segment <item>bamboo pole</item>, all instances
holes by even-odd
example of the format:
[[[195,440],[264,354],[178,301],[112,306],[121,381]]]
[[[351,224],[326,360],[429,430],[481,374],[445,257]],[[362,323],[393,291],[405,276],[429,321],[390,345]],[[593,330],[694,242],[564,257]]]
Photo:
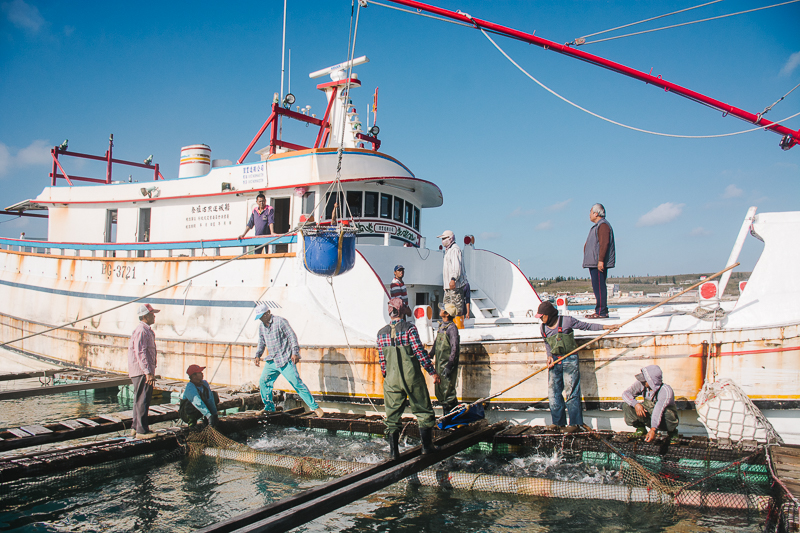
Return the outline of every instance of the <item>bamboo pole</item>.
[[[738,262],[716,273],[657,304],[653,306],[620,324],[612,330],[609,330],[594,338],[585,344],[566,354],[556,360],[550,365],[546,365],[514,384],[499,392],[484,398],[479,399],[467,406],[459,406],[450,413],[446,414],[437,420],[441,420],[449,416],[453,416],[463,411],[467,410],[471,407],[498,397],[535,376],[544,370],[560,362],[566,358],[595,343],[609,334],[665,304],[711,280],[740,265]],[[658,336],[662,334],[654,334]]]

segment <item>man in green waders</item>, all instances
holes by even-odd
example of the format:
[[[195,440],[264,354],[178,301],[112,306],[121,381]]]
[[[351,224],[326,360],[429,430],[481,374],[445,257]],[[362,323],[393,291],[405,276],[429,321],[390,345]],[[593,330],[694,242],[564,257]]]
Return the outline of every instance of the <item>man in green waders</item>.
[[[460,345],[458,330],[452,319],[456,316],[457,310],[455,305],[451,303],[439,304],[441,321],[438,330],[433,349],[436,371],[441,380],[435,387],[435,396],[443,408],[443,413],[447,414],[458,405],[457,395],[455,391],[458,368]]]
[[[407,399],[417,420],[422,443],[422,454],[432,453],[436,449],[432,443],[432,433],[435,422],[434,413],[426,383],[420,367],[424,367],[433,378],[434,384],[440,384],[440,378],[420,339],[416,326],[403,320],[403,299],[393,298],[389,301],[388,310],[391,322],[377,333],[377,343],[380,363],[384,381],[384,401],[387,418],[386,423],[386,433],[390,449],[390,460],[399,458],[399,439],[401,428],[400,420]]]

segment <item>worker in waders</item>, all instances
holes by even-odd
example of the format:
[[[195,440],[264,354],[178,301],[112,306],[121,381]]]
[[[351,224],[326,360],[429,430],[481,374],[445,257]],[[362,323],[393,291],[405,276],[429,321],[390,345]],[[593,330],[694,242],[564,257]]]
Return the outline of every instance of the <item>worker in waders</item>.
[[[440,379],[429,356],[420,340],[418,331],[414,325],[403,320],[403,312],[404,302],[399,298],[393,298],[389,301],[388,310],[391,322],[379,331],[377,337],[378,354],[384,381],[384,401],[386,416],[386,433],[390,449],[390,458],[394,460],[399,457],[399,439],[401,428],[400,419],[403,414],[406,400],[417,419],[422,445],[422,454],[432,453],[436,449],[432,443],[432,433],[435,422],[434,413],[426,383],[420,367],[424,367],[433,378],[434,384],[440,384]]]
[[[456,306],[450,303],[439,304],[441,321],[438,330],[433,349],[436,371],[442,381],[435,385],[435,396],[443,408],[443,414],[447,414],[458,405],[457,395],[455,390],[458,371],[460,344],[458,329],[453,321],[457,311]]]

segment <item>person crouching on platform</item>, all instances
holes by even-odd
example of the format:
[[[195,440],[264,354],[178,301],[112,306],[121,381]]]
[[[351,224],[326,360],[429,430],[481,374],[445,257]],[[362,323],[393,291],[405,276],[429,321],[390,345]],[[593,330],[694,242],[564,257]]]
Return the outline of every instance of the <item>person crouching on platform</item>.
[[[200,418],[205,418],[208,424],[212,427],[216,428],[219,422],[217,406],[217,394],[211,390],[210,385],[204,380],[203,370],[206,368],[193,364],[188,367],[187,371],[190,381],[185,388],[181,396],[180,409],[180,415],[182,420],[187,423],[189,427],[195,426]]]
[[[436,372],[440,377],[440,383],[435,385],[435,396],[443,408],[443,413],[447,414],[458,405],[457,395],[455,391],[460,349],[460,342],[458,330],[452,320],[456,313],[455,305],[449,303],[445,304],[439,304],[441,320],[433,348]]]
[[[399,458],[399,439],[401,428],[400,419],[403,413],[406,400],[417,419],[422,445],[422,454],[433,453],[436,449],[432,443],[432,433],[435,422],[434,413],[426,383],[421,370],[422,366],[433,378],[434,384],[440,384],[440,379],[429,356],[420,340],[417,328],[403,319],[403,301],[399,298],[391,298],[388,304],[388,311],[391,322],[377,333],[378,354],[384,381],[384,401],[386,416],[386,434],[390,450],[390,460]]]
[[[677,408],[675,404],[674,392],[671,386],[663,383],[662,370],[658,365],[649,365],[641,369],[641,373],[636,375],[636,380],[622,395],[624,402],[622,406],[626,424],[636,428],[631,437],[636,438],[645,437],[645,442],[652,442],[655,438],[657,429],[667,432],[671,444],[677,444],[679,440],[678,426],[679,422]],[[643,402],[637,402],[635,398],[640,395],[644,396]],[[649,431],[645,430],[646,426],[650,427]]]
[[[620,326],[585,323],[569,316],[559,316],[558,312],[551,302],[545,300],[539,306],[535,317],[542,319],[541,334],[545,344],[549,371],[548,396],[552,422],[547,429],[551,431],[563,431],[570,433],[577,431],[584,424],[581,401],[581,389],[578,352],[573,354],[556,364],[555,361],[578,347],[574,337],[574,329],[598,331],[603,330],[616,330]],[[567,426],[567,413],[569,417],[570,426]],[[566,414],[564,397],[566,395]]]
[[[267,304],[258,304],[256,308],[256,320],[261,320],[257,330],[259,339],[254,362],[256,366],[260,366],[261,358],[264,354],[264,367],[259,384],[260,392],[264,406],[264,411],[273,412],[275,408],[272,395],[273,385],[279,374],[284,376],[301,398],[320,419],[324,416],[324,412],[315,401],[308,388],[301,379],[297,370],[296,365],[300,360],[298,340],[295,333],[286,319],[278,316],[273,316]]]

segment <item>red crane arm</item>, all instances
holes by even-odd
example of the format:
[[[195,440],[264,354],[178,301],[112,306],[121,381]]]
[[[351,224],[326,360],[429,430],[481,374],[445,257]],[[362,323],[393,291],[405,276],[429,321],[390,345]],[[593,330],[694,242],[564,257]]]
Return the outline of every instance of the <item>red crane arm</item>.
[[[469,16],[461,12],[455,12],[413,0],[389,0],[395,3],[469,24],[539,46],[546,50],[550,50],[597,65],[677,94],[684,97],[704,104],[736,117],[784,136],[779,145],[786,151],[800,141],[800,130],[796,131],[763,118],[760,114],[754,114],[657,77],[595,55],[561,44],[494,23]]]

